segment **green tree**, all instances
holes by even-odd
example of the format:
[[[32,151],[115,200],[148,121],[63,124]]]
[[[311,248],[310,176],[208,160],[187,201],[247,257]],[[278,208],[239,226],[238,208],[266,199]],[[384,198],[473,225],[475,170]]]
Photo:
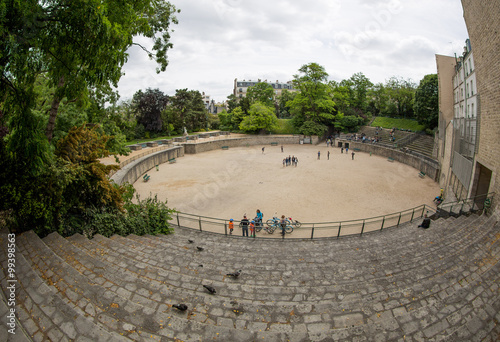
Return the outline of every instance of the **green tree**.
[[[139,91],[134,94],[133,101],[137,111],[137,120],[138,124],[142,124],[147,131],[156,133],[162,131],[162,121],[161,114],[167,105],[170,98],[158,89],[154,89],[148,88],[145,92]]]
[[[400,77],[392,76],[386,83],[385,88],[389,96],[389,101],[393,104],[396,111],[394,115],[405,118],[413,118],[413,104],[414,96],[416,85],[410,80],[405,80]]]
[[[85,97],[88,89],[116,85],[122,74],[122,68],[128,57],[127,48],[138,44],[133,42],[133,36],[142,35],[152,40],[154,46],[149,50],[141,46],[158,64],[157,72],[164,71],[168,63],[167,52],[172,46],[169,27],[171,23],[177,23],[175,7],[166,1],[141,0],[130,2],[124,5],[122,1],[110,0],[97,1],[75,0],[55,0],[48,2],[33,0],[18,1],[0,0],[0,70],[1,76],[0,91],[11,97],[33,97],[33,85],[38,75],[44,73],[50,81],[50,85],[56,88],[50,106],[46,134],[48,142],[52,140],[60,103],[64,97],[70,99]],[[22,115],[23,103],[10,108],[11,114]]]
[[[415,92],[414,109],[415,115],[419,123],[424,125],[426,128],[431,129],[437,127],[438,123],[439,112],[438,91],[438,79],[437,74],[430,74],[424,76]]]
[[[325,133],[328,127],[334,125],[335,115],[335,104],[330,95],[330,86],[326,83],[328,75],[322,66],[315,63],[311,63],[302,66],[299,70],[299,74],[294,75],[293,86],[300,91],[293,99],[287,103],[293,116],[293,122],[295,127],[303,134],[313,131],[315,135],[321,135]]]
[[[245,132],[251,132],[253,133],[267,131],[271,131],[277,128],[278,120],[274,112],[274,108],[257,101],[250,106],[249,115],[244,118],[241,122],[239,126],[240,129]]]
[[[365,113],[367,109],[367,95],[369,90],[374,84],[362,73],[356,73],[349,79],[352,85],[352,89],[354,94],[354,99],[353,103],[354,107],[363,113]]]
[[[287,104],[288,102],[293,100],[293,99],[296,94],[295,92],[291,92],[286,89],[285,89],[283,90],[282,90],[281,94],[278,98],[278,111],[277,116],[280,118],[289,118],[291,115],[290,111],[290,107]]]
[[[238,107],[238,100],[234,94],[230,94],[232,95],[227,96],[227,110],[230,114],[234,108]]]
[[[250,100],[250,103],[260,102],[267,106],[274,106],[274,90],[272,86],[268,83],[264,82],[259,82],[248,89],[246,97]]]

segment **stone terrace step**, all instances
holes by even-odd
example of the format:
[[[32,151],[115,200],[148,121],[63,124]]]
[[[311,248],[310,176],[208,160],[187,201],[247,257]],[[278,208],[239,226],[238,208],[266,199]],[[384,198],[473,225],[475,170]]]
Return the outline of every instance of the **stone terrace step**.
[[[473,216],[435,220],[429,230],[418,229],[414,223],[358,237],[335,239],[292,241],[237,238],[177,228],[175,234],[167,236],[96,237],[90,241],[79,234],[66,239],[52,233],[42,241],[31,231],[18,237],[18,245],[34,276],[60,300],[60,305],[113,336],[118,333],[131,340],[238,341],[325,341],[380,340],[423,341],[493,339],[498,330],[499,308],[500,225],[495,217]],[[225,273],[240,268],[244,271],[238,279],[226,278]],[[178,312],[170,304],[184,302],[190,306],[186,312]],[[211,284],[218,289],[217,295],[208,295],[201,284]],[[199,252],[194,248],[202,243],[206,250]],[[197,240],[195,244],[188,244],[187,238]]]
[[[31,265],[26,261],[24,254],[16,253],[16,275],[17,279],[16,286],[16,314],[21,324],[16,333],[19,339],[25,331],[34,341],[61,341],[78,340],[107,341],[124,341],[117,332],[108,331],[88,320],[80,310],[73,310],[61,297],[58,289],[46,284],[33,270]],[[6,255],[2,248],[1,261],[3,270],[6,270]],[[21,249],[23,236],[16,236],[16,247]],[[2,289],[6,289],[8,285],[4,273],[2,273]],[[3,245],[6,234],[1,234]]]

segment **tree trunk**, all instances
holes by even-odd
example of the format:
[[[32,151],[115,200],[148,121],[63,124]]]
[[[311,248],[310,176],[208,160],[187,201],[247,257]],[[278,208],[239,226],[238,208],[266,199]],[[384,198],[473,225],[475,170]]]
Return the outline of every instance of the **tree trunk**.
[[[59,94],[59,90],[63,87],[64,83],[64,77],[61,77],[53,99],[49,113],[49,119],[46,130],[46,136],[49,142],[50,143],[53,137],[53,133],[55,126],[56,118],[58,113],[58,109],[61,101],[61,98]]]

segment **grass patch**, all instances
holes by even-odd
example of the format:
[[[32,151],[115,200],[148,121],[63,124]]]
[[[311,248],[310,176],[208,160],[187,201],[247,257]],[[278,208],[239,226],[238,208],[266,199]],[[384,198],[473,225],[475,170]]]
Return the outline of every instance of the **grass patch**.
[[[372,122],[371,127],[375,127],[379,126],[380,127],[389,129],[394,128],[406,130],[417,131],[425,131],[425,126],[418,124],[417,120],[407,119],[400,119],[384,117],[378,117]]]
[[[278,119],[278,128],[272,132],[275,134],[294,134],[294,128],[291,119]]]

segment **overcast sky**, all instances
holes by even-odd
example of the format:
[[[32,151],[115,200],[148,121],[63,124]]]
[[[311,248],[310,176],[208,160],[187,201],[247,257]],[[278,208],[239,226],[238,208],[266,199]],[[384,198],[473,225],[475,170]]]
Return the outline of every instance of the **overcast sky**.
[[[170,0],[182,12],[176,15],[180,24],[173,25],[172,42],[175,46],[169,52],[169,65],[164,73],[156,74],[155,65],[142,50],[133,46],[129,51],[130,57],[123,70],[125,74],[120,81],[118,89],[122,100],[130,99],[137,90],[149,88],[158,88],[168,95],[174,95],[176,89],[186,88],[205,92],[218,102],[223,101],[232,93],[235,78],[248,80],[289,81],[302,65],[315,62],[324,67],[331,80],[341,81],[360,71],[374,83],[384,82],[392,76],[410,78],[417,83],[427,74],[436,73],[435,54],[451,55],[462,53],[467,33],[460,0],[221,0]],[[138,42],[144,45],[144,39],[138,38]]]

